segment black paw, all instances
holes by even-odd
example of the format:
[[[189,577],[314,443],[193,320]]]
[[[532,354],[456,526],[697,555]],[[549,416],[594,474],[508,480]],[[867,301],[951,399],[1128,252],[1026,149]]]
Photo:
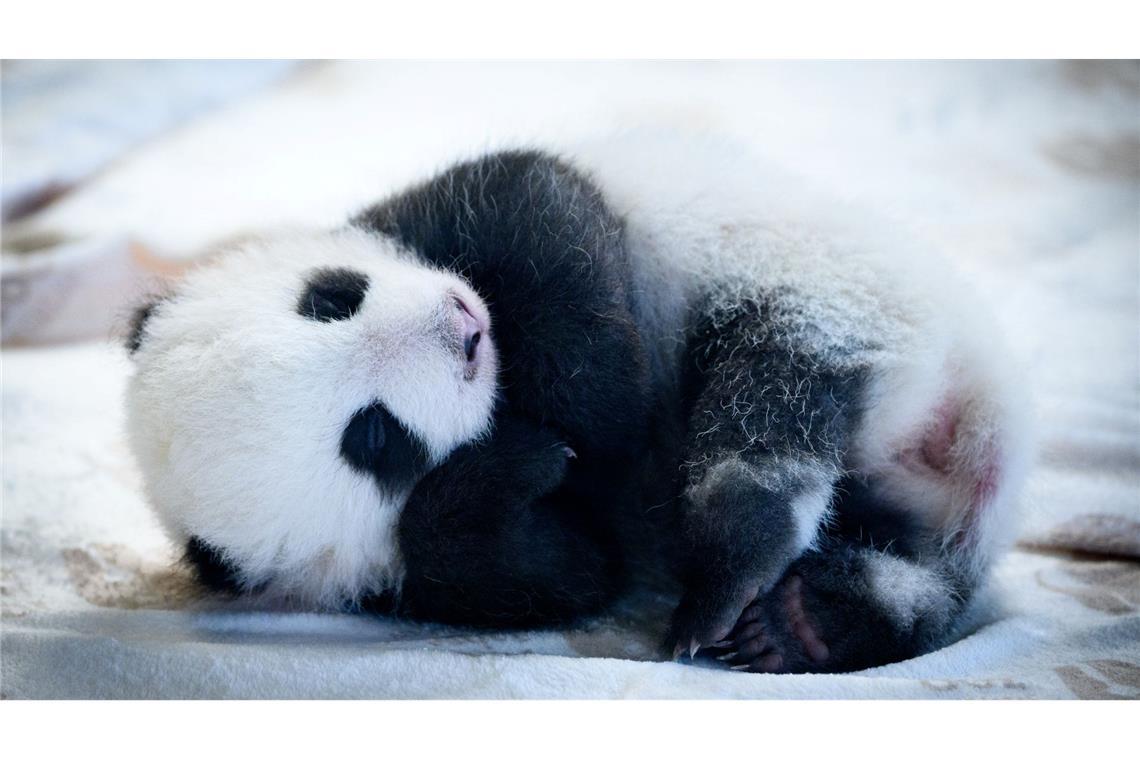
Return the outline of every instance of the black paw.
[[[773,588],[799,553],[797,525],[788,494],[771,488],[752,466],[732,457],[708,469],[699,484],[686,490],[684,512],[686,549],[685,592],[674,615],[666,653],[676,658],[687,651],[692,656],[729,636],[744,609]]]
[[[760,583],[718,583],[705,581],[690,585],[673,615],[666,643],[666,654],[675,660],[686,654],[693,658],[700,651],[713,647],[731,634],[743,610],[753,603],[760,591]]]
[[[565,479],[571,460],[576,459],[576,454],[559,433],[516,416],[504,415],[496,420],[494,430],[489,438],[458,450],[439,468],[460,486],[469,488],[475,484],[500,484],[500,497],[519,502],[527,502],[554,491]]]
[[[588,505],[567,492],[565,485],[573,453],[559,433],[518,417],[502,416],[488,439],[461,448],[419,483],[403,508],[398,530],[405,571],[399,607],[400,613],[418,619],[468,625],[515,627],[564,623],[599,609],[612,595],[611,557]]]
[[[732,669],[753,672],[782,673],[822,672],[832,670],[831,649],[828,644],[829,632],[824,630],[811,602],[813,596],[805,595],[803,580],[799,575],[789,575],[777,588],[767,595],[751,604],[743,611],[730,634],[709,653],[729,665]],[[805,609],[805,599],[809,600]]]
[[[894,662],[914,656],[929,648],[927,639],[917,633],[913,622],[907,623],[892,616],[869,590],[861,565],[850,552],[838,551],[825,554],[812,552],[795,562],[777,586],[745,608],[731,631],[708,654],[726,663],[734,669],[752,672],[787,673],[847,672]]]

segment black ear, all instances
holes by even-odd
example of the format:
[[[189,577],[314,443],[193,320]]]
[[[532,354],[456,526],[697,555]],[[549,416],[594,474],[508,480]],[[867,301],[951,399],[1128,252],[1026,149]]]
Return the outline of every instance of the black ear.
[[[133,355],[141,347],[147,322],[161,304],[165,301],[168,297],[151,297],[148,301],[136,307],[131,315],[125,343],[128,352]]]
[[[238,593],[241,589],[240,575],[237,567],[227,560],[223,553],[195,535],[188,540],[183,560],[190,566],[199,582],[211,590]]]

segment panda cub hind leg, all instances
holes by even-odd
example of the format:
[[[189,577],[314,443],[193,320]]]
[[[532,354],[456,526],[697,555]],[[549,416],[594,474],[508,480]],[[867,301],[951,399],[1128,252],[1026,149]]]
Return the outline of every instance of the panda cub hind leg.
[[[867,488],[851,477],[837,489],[842,495],[834,516],[817,545],[797,559],[772,591],[759,597],[743,611],[732,633],[708,652],[734,669],[756,672],[847,672],[905,659],[935,648],[943,642],[969,598],[970,584],[941,551],[938,542],[924,533],[910,516],[873,501]]]
[[[761,300],[749,300],[724,313],[715,313],[690,333],[687,376],[682,379],[690,411],[683,458],[688,480],[681,499],[684,551],[681,571],[684,593],[673,617],[668,643],[674,659],[686,652],[692,655],[729,637],[752,601],[770,593],[792,563],[813,545],[833,499],[834,488],[842,473],[841,457],[849,431],[849,417],[862,386],[857,373],[834,371],[827,363],[784,343],[774,329],[769,305]]]
[[[1023,468],[1027,449],[1018,405],[1002,398],[1003,386],[999,378],[983,375],[984,365],[975,358],[971,363],[959,363],[948,379],[950,385],[926,400],[928,407],[895,431],[883,431],[869,424],[886,401],[864,403],[849,455],[854,468],[839,484],[828,520],[816,545],[792,563],[777,587],[761,595],[743,611],[733,631],[710,652],[737,669],[767,672],[843,672],[886,664],[917,656],[949,643],[970,619],[968,612],[1008,529],[1008,500]],[[886,457],[873,458],[867,441],[884,437]]]

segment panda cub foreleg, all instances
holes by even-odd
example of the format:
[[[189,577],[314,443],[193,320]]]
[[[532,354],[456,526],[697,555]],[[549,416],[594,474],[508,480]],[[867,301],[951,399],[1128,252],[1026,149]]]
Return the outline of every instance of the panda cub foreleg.
[[[498,415],[494,435],[453,452],[446,465],[433,470],[418,484],[404,508],[399,525],[399,540],[405,573],[396,610],[409,617],[439,622],[500,627],[568,622],[583,614],[595,612],[608,600],[614,588],[610,556],[586,505],[564,485],[575,454],[560,435],[508,411]]]
[[[856,373],[836,371],[823,361],[788,344],[773,327],[769,305],[760,299],[712,315],[691,333],[688,352],[689,373],[683,380],[689,402],[687,439],[683,453],[688,482],[681,499],[685,566],[681,569],[685,592],[673,618],[670,638],[674,657],[709,647],[729,636],[746,606],[773,589],[791,563],[812,546],[832,502],[835,485],[842,473],[841,456],[848,433],[849,415],[861,383]]]

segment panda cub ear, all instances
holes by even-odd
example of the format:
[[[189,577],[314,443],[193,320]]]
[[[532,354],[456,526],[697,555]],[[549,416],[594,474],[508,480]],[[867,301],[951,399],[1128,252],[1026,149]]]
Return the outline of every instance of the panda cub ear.
[[[133,356],[141,347],[145,332],[146,324],[159,306],[169,298],[169,296],[151,296],[143,303],[135,307],[129,320],[125,341],[125,345],[129,354]]]

